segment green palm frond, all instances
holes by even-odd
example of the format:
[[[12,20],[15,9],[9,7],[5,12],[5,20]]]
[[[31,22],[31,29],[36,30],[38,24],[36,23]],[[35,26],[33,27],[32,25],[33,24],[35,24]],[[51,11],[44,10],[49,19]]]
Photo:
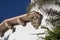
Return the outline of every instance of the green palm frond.
[[[49,36],[48,34],[45,38],[45,40],[60,40],[60,29],[58,28],[57,28],[52,31],[54,32],[49,32]]]

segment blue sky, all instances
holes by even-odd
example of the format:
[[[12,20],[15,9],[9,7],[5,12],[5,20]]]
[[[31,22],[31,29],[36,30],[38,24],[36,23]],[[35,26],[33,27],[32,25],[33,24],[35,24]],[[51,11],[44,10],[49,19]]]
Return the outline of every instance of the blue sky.
[[[6,19],[9,18],[13,17],[26,13],[26,8],[28,5],[30,1],[31,0],[0,0],[0,22],[1,22]]]

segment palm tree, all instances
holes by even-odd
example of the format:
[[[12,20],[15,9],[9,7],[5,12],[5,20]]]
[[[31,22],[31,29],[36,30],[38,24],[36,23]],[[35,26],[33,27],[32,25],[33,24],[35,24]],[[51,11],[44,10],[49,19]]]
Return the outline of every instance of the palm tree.
[[[57,19],[59,20],[52,20],[55,22],[52,22],[54,26],[54,27],[53,31],[49,31],[48,33],[50,34],[46,36],[45,39],[46,40],[60,40],[60,18]]]
[[[56,29],[52,31],[54,32],[49,32],[49,35],[45,37],[45,40],[60,40],[60,29],[56,28]]]

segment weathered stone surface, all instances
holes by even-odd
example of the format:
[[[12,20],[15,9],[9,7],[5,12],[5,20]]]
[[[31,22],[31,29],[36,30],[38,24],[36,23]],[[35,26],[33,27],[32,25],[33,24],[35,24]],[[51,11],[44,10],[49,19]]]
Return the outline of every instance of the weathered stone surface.
[[[0,24],[0,32],[2,32],[2,36],[8,29],[14,29],[13,32],[15,30],[13,26],[17,25],[21,25],[26,26],[27,23],[30,22],[31,22],[31,23],[35,29],[38,29],[40,24],[41,24],[42,16],[42,15],[37,12],[31,12],[29,13],[15,17],[8,19],[7,19]]]

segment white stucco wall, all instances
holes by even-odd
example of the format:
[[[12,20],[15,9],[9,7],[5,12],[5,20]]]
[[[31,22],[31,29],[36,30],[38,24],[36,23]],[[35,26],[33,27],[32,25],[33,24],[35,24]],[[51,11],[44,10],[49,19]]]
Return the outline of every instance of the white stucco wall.
[[[36,35],[32,35],[34,34],[43,33],[47,30],[45,29],[40,29],[42,28],[36,29],[30,24],[32,23],[26,23],[28,24],[24,27],[21,25],[17,25],[13,27],[16,27],[16,31],[13,33],[12,34],[12,30],[10,30],[5,33],[5,36],[6,38],[9,33],[10,35],[8,39],[9,40],[37,40],[38,38],[39,37]],[[44,35],[40,35],[38,36],[44,37],[46,36]],[[41,40],[41,39],[40,38],[40,40]]]

